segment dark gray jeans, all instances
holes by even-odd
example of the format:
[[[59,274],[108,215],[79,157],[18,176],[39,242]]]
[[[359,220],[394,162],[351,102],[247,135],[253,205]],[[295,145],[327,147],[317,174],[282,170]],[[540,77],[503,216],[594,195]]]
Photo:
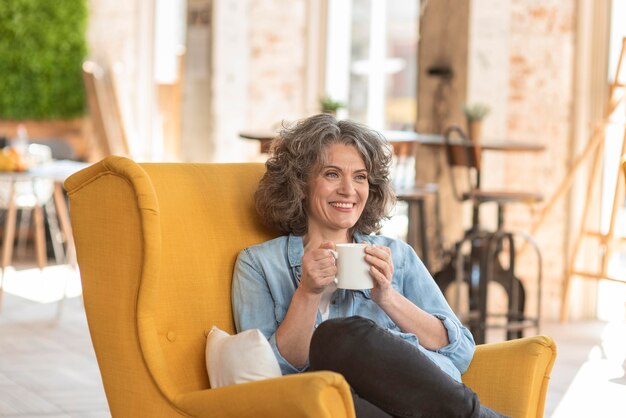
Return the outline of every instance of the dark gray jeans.
[[[502,417],[486,407],[481,407],[478,397],[471,389],[453,379],[444,372],[416,347],[377,325],[371,320],[356,316],[345,318],[328,320],[319,325],[312,338],[310,350],[310,370],[330,370],[342,374],[352,388],[357,417],[429,417],[468,417],[475,418]]]

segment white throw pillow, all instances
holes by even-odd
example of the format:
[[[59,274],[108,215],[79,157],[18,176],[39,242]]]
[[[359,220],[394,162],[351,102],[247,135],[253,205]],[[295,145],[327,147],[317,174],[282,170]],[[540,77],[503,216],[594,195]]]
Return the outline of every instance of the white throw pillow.
[[[251,329],[232,336],[214,326],[207,337],[206,354],[206,364],[211,387],[217,388],[235,384],[282,376],[281,370],[268,341],[258,329]]]

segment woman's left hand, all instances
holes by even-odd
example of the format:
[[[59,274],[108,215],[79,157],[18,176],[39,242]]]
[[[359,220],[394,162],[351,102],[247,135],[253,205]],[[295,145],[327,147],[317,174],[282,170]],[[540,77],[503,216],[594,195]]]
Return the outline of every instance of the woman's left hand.
[[[395,292],[392,286],[392,281],[394,269],[391,252],[390,248],[378,245],[368,245],[365,249],[366,254],[365,259],[370,265],[370,273],[374,281],[374,286],[371,291],[371,297],[381,308],[385,303],[390,301]]]

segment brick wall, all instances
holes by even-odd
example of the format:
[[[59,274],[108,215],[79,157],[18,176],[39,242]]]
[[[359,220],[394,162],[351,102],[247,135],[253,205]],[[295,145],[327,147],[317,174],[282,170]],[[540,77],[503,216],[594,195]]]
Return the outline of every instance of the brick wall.
[[[293,120],[305,116],[304,106],[306,51],[306,2],[302,0],[291,1],[269,0],[251,1],[248,13],[250,25],[248,34],[250,45],[248,96],[249,104],[246,123],[252,128],[265,129],[284,120]]]
[[[216,121],[212,139],[215,149],[211,159],[220,161],[231,160],[260,160],[258,144],[238,137],[238,132],[245,130],[268,130],[277,126],[284,120],[293,120],[305,116],[304,101],[306,70],[306,0],[289,1],[267,0],[234,2],[230,0],[217,0],[213,7],[216,26],[214,30],[212,74],[213,100],[212,118]]]
[[[548,199],[565,176],[570,155],[573,100],[574,46],[575,24],[575,1],[543,1],[513,0],[511,4],[511,29],[510,70],[507,131],[511,139],[536,141],[546,145],[546,151],[538,155],[506,156],[503,174],[504,184],[540,190]],[[556,205],[536,235],[541,247],[545,277],[543,309],[547,316],[554,318],[558,314],[567,245],[565,241],[567,224],[567,203],[563,198]],[[510,225],[519,229],[525,229],[532,217],[520,208],[510,214]]]

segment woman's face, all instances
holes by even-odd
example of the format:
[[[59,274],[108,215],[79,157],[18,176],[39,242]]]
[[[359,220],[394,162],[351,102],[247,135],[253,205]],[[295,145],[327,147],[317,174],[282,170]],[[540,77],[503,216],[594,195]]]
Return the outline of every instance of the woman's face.
[[[345,232],[356,224],[363,211],[369,195],[369,186],[368,175],[363,158],[354,146],[341,144],[331,144],[326,150],[326,161],[319,171],[311,174],[309,182],[308,209],[308,232],[317,231],[327,236],[339,232]]]

